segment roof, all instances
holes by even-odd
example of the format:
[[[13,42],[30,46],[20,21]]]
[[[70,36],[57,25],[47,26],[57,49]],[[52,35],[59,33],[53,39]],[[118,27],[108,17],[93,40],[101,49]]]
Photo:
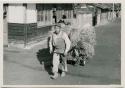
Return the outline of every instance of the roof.
[[[91,5],[102,9],[110,9],[111,8],[111,4],[109,5],[110,4],[98,3],[92,3],[87,5]]]
[[[85,5],[93,6],[98,8],[103,9],[113,10],[113,3],[88,3]],[[121,8],[121,4],[119,3],[114,3],[114,10],[120,10]],[[82,4],[79,5],[82,6]],[[83,3],[83,5],[84,5],[84,4]]]

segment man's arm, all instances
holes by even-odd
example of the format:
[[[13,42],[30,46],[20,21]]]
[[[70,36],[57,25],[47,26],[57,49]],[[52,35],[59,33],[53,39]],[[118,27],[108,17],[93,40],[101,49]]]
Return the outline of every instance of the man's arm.
[[[51,34],[49,41],[49,48],[51,54],[53,50],[52,40],[52,36]]]
[[[64,41],[65,39],[66,48],[64,53],[67,54],[68,51],[70,50],[71,42],[67,34],[65,32],[63,35]]]

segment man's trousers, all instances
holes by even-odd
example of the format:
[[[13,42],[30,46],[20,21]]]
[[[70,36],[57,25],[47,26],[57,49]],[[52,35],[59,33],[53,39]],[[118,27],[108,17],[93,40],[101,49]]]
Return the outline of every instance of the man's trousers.
[[[67,61],[66,57],[62,54],[56,53],[54,51],[53,56],[53,63],[52,61],[53,65],[53,68],[52,69],[53,73],[57,73],[59,68],[60,60],[61,60],[62,73],[63,72],[67,72]]]

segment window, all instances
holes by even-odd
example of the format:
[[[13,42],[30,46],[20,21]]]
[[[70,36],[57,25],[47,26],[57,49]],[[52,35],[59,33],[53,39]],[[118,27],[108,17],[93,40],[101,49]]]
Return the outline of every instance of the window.
[[[44,20],[43,17],[43,11],[38,11],[37,16],[38,14],[37,19],[39,21],[43,21]]]
[[[65,14],[67,19],[72,19],[73,17],[73,10],[65,10]]]
[[[51,8],[47,8],[47,5],[38,5],[37,8],[38,9],[37,12],[37,16],[38,26],[48,25],[52,24],[52,12]]]

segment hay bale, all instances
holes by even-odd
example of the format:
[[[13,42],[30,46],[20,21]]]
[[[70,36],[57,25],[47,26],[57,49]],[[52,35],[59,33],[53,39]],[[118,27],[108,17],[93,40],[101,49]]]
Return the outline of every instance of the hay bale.
[[[80,41],[80,36],[79,36],[80,34],[79,30],[74,28],[70,31],[69,37],[71,41],[72,47],[77,45],[77,42]]]
[[[71,42],[72,46],[73,47],[77,47],[75,48],[79,50],[80,49],[82,53],[83,51],[83,56],[86,52],[86,55],[90,58],[92,58],[95,54],[94,46],[96,45],[96,35],[94,27],[93,27],[89,24],[87,24],[83,26],[79,26],[76,28],[72,29],[69,36],[70,36],[70,39],[72,43]],[[79,51],[78,53],[80,54]]]

